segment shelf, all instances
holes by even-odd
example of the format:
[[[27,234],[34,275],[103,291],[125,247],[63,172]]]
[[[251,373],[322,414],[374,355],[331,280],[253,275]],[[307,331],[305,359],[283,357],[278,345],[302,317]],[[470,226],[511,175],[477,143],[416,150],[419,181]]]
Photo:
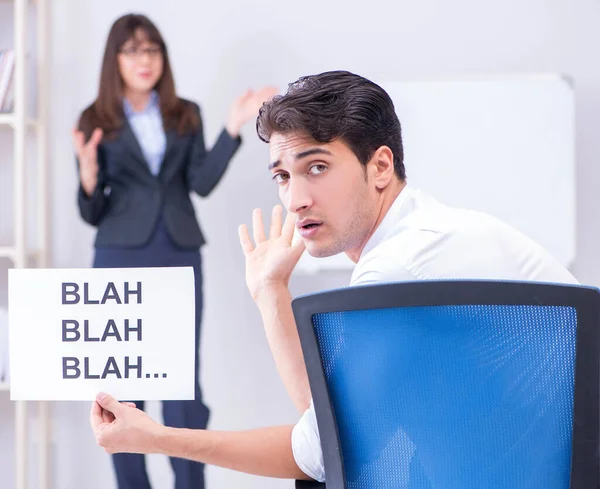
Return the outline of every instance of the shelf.
[[[4,246],[6,247],[0,247],[0,258],[8,258],[12,260],[14,256],[15,252],[15,248],[13,247],[8,247]]]
[[[16,249],[14,247],[4,246],[0,246],[0,258],[7,258],[14,262],[16,253]],[[26,252],[27,260],[34,260],[37,264],[40,256],[39,250],[31,250]]]
[[[13,118],[14,120],[13,114],[9,113],[0,113],[0,125],[12,125],[13,123]]]
[[[7,126],[14,127],[14,124],[15,118],[13,113],[0,113],[0,126]],[[30,128],[35,128],[36,126],[36,121],[33,119],[29,119],[27,122],[27,126]]]
[[[0,0],[1,4],[12,4],[12,15],[6,12],[0,23],[0,29],[6,28],[6,24],[13,24],[13,41],[11,45],[15,53],[14,89],[14,112],[0,113],[0,133],[12,131],[13,141],[12,145],[16,192],[13,201],[20,204],[22,199],[31,196],[30,191],[35,191],[37,208],[35,220],[40,227],[38,236],[39,243],[32,243],[34,250],[30,251],[20,209],[13,205],[16,242],[3,243],[0,247],[0,257],[8,258],[12,262],[9,266],[24,268],[38,266],[45,253],[47,242],[46,215],[42,206],[47,204],[47,163],[48,145],[47,122],[49,118],[49,95],[47,82],[50,78],[51,60],[49,45],[51,26],[51,0]],[[34,486],[38,489],[49,489],[51,485],[50,468],[50,421],[48,404],[39,402],[34,441],[29,433],[30,418],[27,401],[15,402],[14,437],[14,467],[15,479],[11,489],[26,489]],[[40,178],[36,180],[36,189],[28,187],[28,146],[33,138],[35,142],[37,155],[35,159],[37,171]],[[28,104],[29,82],[36,87],[36,104]],[[4,392],[10,392],[9,382],[1,381],[0,386],[0,398],[5,398]],[[2,156],[10,153],[10,148],[0,148]],[[32,442],[37,445],[36,455],[32,458]],[[29,474],[33,472],[38,474],[35,481]],[[31,42],[31,34],[35,34],[35,42]],[[6,260],[2,260],[2,267],[6,269]],[[35,3],[35,11],[31,11],[30,6]],[[30,28],[32,23],[36,26],[32,33]],[[36,471],[33,464],[36,460],[38,466]]]

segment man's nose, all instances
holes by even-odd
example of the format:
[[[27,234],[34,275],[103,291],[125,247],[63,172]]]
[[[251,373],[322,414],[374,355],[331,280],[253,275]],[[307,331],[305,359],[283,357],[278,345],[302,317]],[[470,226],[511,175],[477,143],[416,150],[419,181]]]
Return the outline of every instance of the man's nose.
[[[312,204],[312,199],[306,184],[301,180],[297,180],[293,182],[290,180],[287,192],[287,204],[286,206],[289,212],[300,213],[310,208]]]

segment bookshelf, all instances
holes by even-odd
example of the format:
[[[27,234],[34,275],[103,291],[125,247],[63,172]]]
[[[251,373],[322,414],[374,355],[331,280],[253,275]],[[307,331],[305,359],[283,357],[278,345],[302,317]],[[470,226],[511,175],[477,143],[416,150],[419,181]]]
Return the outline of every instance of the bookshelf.
[[[49,65],[48,49],[49,41],[49,0],[0,0],[4,4],[12,4],[13,42],[12,48],[15,54],[14,79],[14,110],[10,113],[0,113],[0,130],[13,132],[13,198],[11,208],[2,211],[12,215],[13,231],[13,242],[0,246],[0,257],[7,258],[15,269],[34,266],[44,268],[48,266],[48,140],[47,136]],[[29,485],[44,489],[49,489],[49,407],[46,402],[32,403],[17,400],[14,404],[15,441],[15,489],[28,489]],[[29,407],[37,407],[37,420],[35,432],[38,447],[37,462],[37,471],[32,470],[28,456],[29,436]],[[28,180],[28,138],[32,130],[35,141],[35,188],[31,189],[32,184]],[[27,39],[30,11],[35,11],[36,46],[28,46]],[[36,106],[31,108],[35,115],[33,119],[29,117],[27,89],[30,82],[36,86]],[[27,59],[33,50],[35,54],[36,80],[27,71]],[[36,245],[34,250],[28,248],[27,233],[34,228]],[[36,195],[33,214],[27,212],[31,204],[26,201],[33,190]],[[37,483],[30,484],[29,474],[37,472]],[[9,384],[0,382],[0,392],[10,390]],[[10,16],[2,17],[2,22],[10,22]],[[29,218],[34,215],[34,222]]]

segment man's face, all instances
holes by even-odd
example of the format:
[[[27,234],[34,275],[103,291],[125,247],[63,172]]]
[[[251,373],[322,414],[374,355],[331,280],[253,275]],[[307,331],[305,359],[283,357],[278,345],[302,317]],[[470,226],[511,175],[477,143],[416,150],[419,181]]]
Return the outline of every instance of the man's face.
[[[327,143],[319,143],[303,134],[272,134],[270,142],[271,171],[273,180],[279,187],[279,196],[286,209],[297,216],[297,230],[304,241],[308,252],[314,257],[325,257],[344,252],[356,261],[373,230],[377,217],[377,192],[374,184],[369,182],[365,168],[346,144],[340,140]]]

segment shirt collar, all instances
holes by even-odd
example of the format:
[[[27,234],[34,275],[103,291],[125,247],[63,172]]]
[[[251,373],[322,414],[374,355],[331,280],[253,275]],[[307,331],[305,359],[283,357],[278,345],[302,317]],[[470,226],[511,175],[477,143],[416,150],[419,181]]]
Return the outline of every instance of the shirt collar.
[[[159,107],[159,97],[157,92],[154,89],[151,93],[149,101],[146,107],[142,111],[138,112],[135,111],[129,102],[124,96],[123,101],[124,116],[129,117],[147,112],[151,109]]]
[[[382,242],[390,231],[403,216],[406,210],[405,202],[413,192],[412,188],[406,185],[400,192],[392,204],[381,222],[367,242],[361,253],[360,258],[364,257],[368,253]]]

